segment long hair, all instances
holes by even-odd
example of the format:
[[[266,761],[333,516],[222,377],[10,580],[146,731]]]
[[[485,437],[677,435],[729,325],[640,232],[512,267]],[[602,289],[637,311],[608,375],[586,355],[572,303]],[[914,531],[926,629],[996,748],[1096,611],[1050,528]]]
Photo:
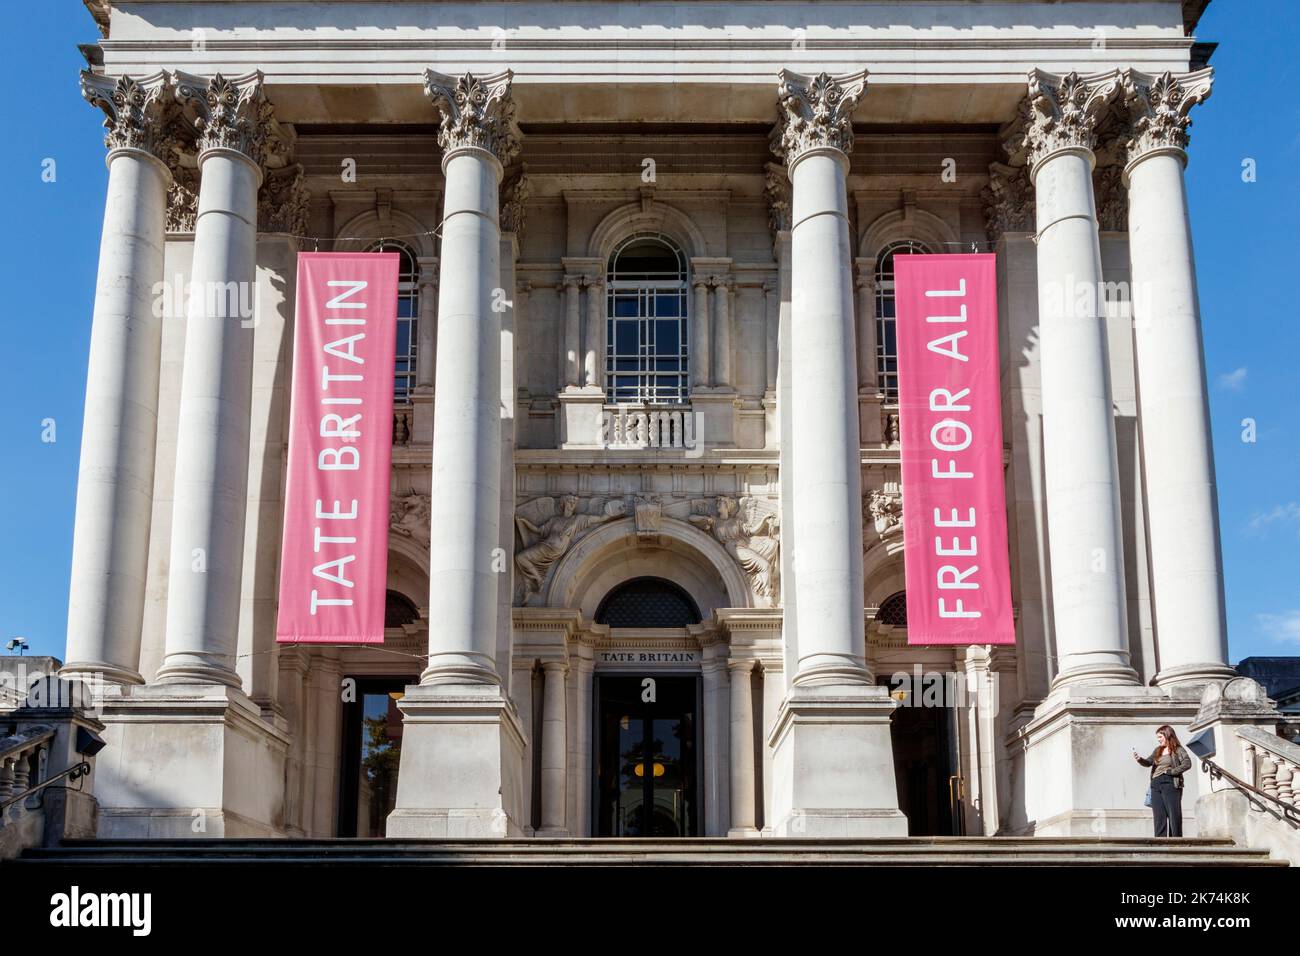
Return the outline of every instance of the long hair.
[[[1157,728],[1157,733],[1165,736],[1166,743],[1164,751],[1171,755],[1177,752],[1182,746],[1172,726],[1167,724]],[[1157,758],[1160,754],[1160,748],[1157,748]]]

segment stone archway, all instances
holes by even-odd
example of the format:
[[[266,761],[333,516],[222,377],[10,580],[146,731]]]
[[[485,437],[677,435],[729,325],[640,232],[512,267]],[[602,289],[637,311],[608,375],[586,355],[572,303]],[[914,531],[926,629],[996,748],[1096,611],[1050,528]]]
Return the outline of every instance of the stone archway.
[[[593,618],[601,599],[617,584],[634,577],[657,577],[672,582],[688,593],[706,619],[717,607],[746,608],[753,607],[753,594],[740,567],[713,537],[687,523],[664,516],[658,533],[638,535],[633,519],[624,519],[605,525],[584,537],[559,560],[546,583],[541,602],[550,607],[578,609],[588,619]]]

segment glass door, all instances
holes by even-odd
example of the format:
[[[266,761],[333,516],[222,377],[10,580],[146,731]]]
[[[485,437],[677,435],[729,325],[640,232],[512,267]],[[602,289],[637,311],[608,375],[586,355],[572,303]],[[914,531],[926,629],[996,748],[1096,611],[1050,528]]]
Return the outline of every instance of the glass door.
[[[397,706],[408,684],[417,683],[418,677],[399,678],[358,678],[356,701],[344,703],[342,770],[343,775],[337,834],[342,837],[384,837],[387,817],[395,805],[402,736],[402,715]]]
[[[595,775],[598,792],[596,831],[599,836],[624,837],[684,837],[698,835],[698,677],[651,676],[596,676],[597,701],[595,763]]]

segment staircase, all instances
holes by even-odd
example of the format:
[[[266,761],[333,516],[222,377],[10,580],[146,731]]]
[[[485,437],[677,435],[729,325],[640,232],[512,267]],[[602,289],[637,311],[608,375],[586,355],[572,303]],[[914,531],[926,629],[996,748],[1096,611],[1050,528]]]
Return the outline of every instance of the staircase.
[[[913,837],[869,839],[572,839],[458,840],[322,839],[300,840],[236,839],[67,840],[57,848],[28,848],[13,864],[20,866],[146,866],[238,864],[293,865],[480,866],[809,866],[1059,866],[1084,867],[1167,866],[1287,866],[1286,861],[1271,859],[1267,851],[1239,847],[1229,840],[1200,838]]]

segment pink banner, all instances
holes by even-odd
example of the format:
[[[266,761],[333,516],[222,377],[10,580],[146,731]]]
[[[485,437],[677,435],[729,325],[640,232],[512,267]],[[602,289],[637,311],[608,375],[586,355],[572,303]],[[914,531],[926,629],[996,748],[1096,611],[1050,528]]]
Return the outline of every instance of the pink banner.
[[[997,319],[995,255],[967,255],[899,255],[894,259],[908,640],[909,644],[1014,644],[1006,522]]]
[[[277,630],[278,642],[379,643],[383,641],[387,567],[398,260],[396,253],[302,253],[298,259],[291,416]]]

